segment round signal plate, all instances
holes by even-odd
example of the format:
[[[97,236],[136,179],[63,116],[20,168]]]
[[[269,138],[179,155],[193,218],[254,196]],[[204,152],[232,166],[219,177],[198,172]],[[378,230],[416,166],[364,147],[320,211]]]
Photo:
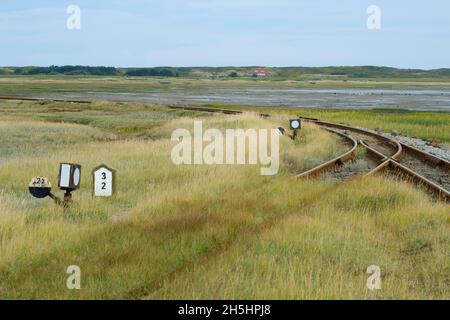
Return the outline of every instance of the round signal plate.
[[[34,197],[39,198],[43,198],[48,197],[51,191],[51,184],[47,178],[45,177],[33,177],[29,185],[29,191]]]

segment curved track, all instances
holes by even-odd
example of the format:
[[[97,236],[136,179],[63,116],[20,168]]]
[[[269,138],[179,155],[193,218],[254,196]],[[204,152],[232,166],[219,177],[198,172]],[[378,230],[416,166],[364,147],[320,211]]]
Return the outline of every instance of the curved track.
[[[368,146],[361,140],[357,141],[352,135],[348,135],[348,132],[344,131],[325,128],[326,130],[344,137],[348,141],[352,142],[352,148],[342,155],[325,163],[298,175],[297,178],[310,178],[316,176],[320,176],[328,179],[342,181],[358,176],[368,175],[385,161],[386,157],[378,151]]]
[[[309,178],[317,175],[323,172],[332,171],[339,167],[343,165],[354,158],[358,144],[355,139],[347,135],[335,130],[331,129],[326,129],[329,131],[341,136],[344,140],[350,147],[350,149],[341,155],[331,160],[312,169],[298,175],[296,176],[299,178]]]
[[[376,166],[365,175],[371,175],[382,172],[387,172],[403,179],[414,182],[416,184],[424,187],[441,199],[448,201],[450,200],[450,162],[439,158],[410,146],[403,144],[379,134],[370,131],[341,124],[337,124],[321,121],[317,119],[307,119],[303,118],[305,121],[313,123],[327,129],[334,128],[339,132],[357,138],[359,145],[366,149],[367,152],[378,157],[380,160],[377,166]],[[309,176],[322,174],[326,169],[319,166],[309,170]],[[302,174],[297,177],[304,178]]]
[[[343,124],[338,124],[316,120],[307,120],[323,127],[334,128],[357,139],[358,142],[364,142],[364,145],[369,147],[377,151],[381,154],[388,158],[397,159],[399,158],[402,152],[402,146],[399,142],[373,132],[364,129],[353,127]]]

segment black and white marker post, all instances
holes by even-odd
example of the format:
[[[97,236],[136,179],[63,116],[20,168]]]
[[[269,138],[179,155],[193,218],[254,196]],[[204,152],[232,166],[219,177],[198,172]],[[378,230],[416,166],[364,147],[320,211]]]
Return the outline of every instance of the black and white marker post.
[[[68,207],[72,202],[72,192],[78,189],[80,184],[81,170],[81,165],[65,163],[60,163],[59,182],[59,188],[65,191],[63,204]]]
[[[61,205],[67,208],[72,204],[72,192],[78,189],[80,185],[81,169],[80,165],[76,164],[60,163],[59,180],[59,188],[65,192],[63,200],[51,193],[51,184],[48,178],[44,177],[36,177],[32,179],[29,185],[29,192],[35,197],[41,199],[47,197],[51,197],[57,205]]]
[[[295,141],[297,137],[297,132],[300,128],[301,130],[301,123],[300,119],[293,119],[291,120],[290,121],[290,129],[293,130],[293,133],[291,137],[293,141],[294,140]]]
[[[93,181],[93,197],[110,197],[114,195],[115,191],[115,180],[116,170],[112,169],[105,165],[101,165],[97,167],[92,171]]]

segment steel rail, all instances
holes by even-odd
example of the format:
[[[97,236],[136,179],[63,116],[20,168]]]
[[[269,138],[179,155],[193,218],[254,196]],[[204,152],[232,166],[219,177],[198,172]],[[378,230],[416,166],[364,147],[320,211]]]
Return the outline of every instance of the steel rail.
[[[446,201],[450,201],[450,192],[416,172],[409,168],[394,160],[388,160],[389,166],[390,171],[399,171],[417,184],[423,186],[427,189],[433,193],[440,199]]]
[[[5,96],[0,96],[0,100],[4,100],[23,101],[29,101],[36,102],[45,101],[60,102],[79,103],[88,104],[94,102],[89,100],[59,99],[53,99],[41,98],[25,97]]]
[[[407,153],[413,154],[417,156],[425,161],[430,163],[430,164],[448,171],[450,174],[450,161],[440,158],[430,154],[411,146],[401,143],[403,150]]]
[[[237,110],[225,109],[196,106],[184,105],[173,105],[173,104],[168,106],[169,108],[174,109],[180,109],[198,111],[216,113],[220,113],[232,115],[243,114],[243,111]],[[261,113],[257,114],[261,117],[265,118],[269,118],[270,116],[269,114]]]
[[[377,171],[379,166],[385,165],[384,163],[389,159],[388,157],[364,143],[364,141],[357,141],[351,136],[335,130],[325,127],[321,127],[330,132],[340,135],[344,137],[348,140],[353,140],[352,157],[349,158],[345,157],[347,153],[325,163],[321,165],[315,167],[307,171],[297,175],[297,178],[308,178],[323,174],[329,171],[336,170],[336,172],[339,173],[339,169],[335,170],[337,167],[341,167],[346,162],[353,159],[358,146],[365,148],[367,152],[367,157],[374,159],[377,164],[369,173],[364,174],[364,176],[368,176]],[[335,162],[342,158],[346,161],[339,162]],[[356,176],[363,176],[361,174]],[[354,178],[355,176],[351,177]]]
[[[320,165],[306,171],[300,174],[296,175],[296,178],[302,179],[305,178],[310,178],[319,174],[326,171],[331,170],[339,166],[352,159],[355,155],[356,150],[358,146],[358,144],[356,140],[350,136],[344,134],[338,131],[331,129],[327,128],[327,130],[341,136],[347,141],[351,143],[351,149],[347,151],[343,154]]]
[[[314,120],[306,120],[305,121],[314,123],[321,126],[329,127],[356,132],[361,134],[370,136],[382,141],[383,141],[396,150],[396,151],[390,158],[394,159],[398,159],[402,152],[402,146],[399,142],[389,138],[367,130],[360,128],[358,128],[343,124],[339,124],[328,122],[318,120]]]
[[[366,134],[375,137],[380,140],[390,144],[394,143],[397,147],[397,152],[392,156],[388,156],[367,145],[364,141],[358,142],[372,154],[378,156],[382,161],[378,166],[365,176],[369,176],[388,171],[401,172],[402,175],[415,182],[415,184],[423,186],[428,190],[435,194],[438,198],[446,201],[450,201],[450,193],[446,189],[401,163],[403,157],[408,153],[425,162],[432,166],[441,168],[445,171],[450,173],[450,162],[425,152],[418,149],[396,141],[381,135],[363,129],[341,124],[336,124],[313,119],[306,119],[304,120],[316,124],[322,127],[326,127],[327,131],[331,127]],[[314,168],[320,171],[320,166]],[[316,174],[320,172],[314,173],[309,174]]]
[[[172,109],[180,109],[194,111],[208,112],[215,113],[220,113],[234,115],[241,114],[244,112],[237,110],[233,110],[214,108],[203,107],[180,105],[169,105],[168,107]]]
[[[383,154],[377,150],[376,150],[368,145],[363,141],[358,142],[370,153],[374,155],[379,158],[381,162],[384,162],[389,159],[389,157]]]

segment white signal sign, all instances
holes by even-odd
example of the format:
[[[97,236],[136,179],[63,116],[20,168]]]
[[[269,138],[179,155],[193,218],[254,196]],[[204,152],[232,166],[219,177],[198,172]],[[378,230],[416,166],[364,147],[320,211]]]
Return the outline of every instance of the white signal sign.
[[[300,120],[296,119],[292,119],[294,120],[290,120],[290,126],[292,130],[295,130],[300,129],[301,125],[301,124]]]
[[[97,197],[109,197],[113,195],[115,190],[114,189],[115,183],[114,178],[115,180],[115,170],[111,169],[104,165],[95,168],[93,172],[93,177],[94,181],[93,186],[94,188],[93,195]]]
[[[65,190],[73,191],[77,190],[80,186],[80,184],[81,166],[77,164],[62,163],[60,164],[59,181],[59,185],[60,189]]]

